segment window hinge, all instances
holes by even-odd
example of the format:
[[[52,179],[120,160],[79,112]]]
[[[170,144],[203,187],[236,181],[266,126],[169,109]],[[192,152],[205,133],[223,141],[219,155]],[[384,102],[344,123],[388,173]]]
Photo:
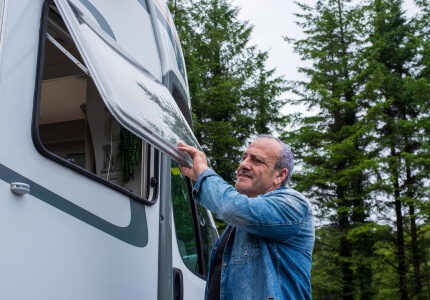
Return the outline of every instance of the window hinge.
[[[88,75],[90,75],[89,72],[89,71],[84,65],[62,46],[50,35],[47,32],[47,37],[50,42],[52,43],[62,52],[74,63],[84,72]]]

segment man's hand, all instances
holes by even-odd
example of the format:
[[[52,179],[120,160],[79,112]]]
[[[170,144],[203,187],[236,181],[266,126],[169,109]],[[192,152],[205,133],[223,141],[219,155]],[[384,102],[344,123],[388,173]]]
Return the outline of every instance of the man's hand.
[[[196,181],[199,175],[204,171],[209,168],[208,165],[206,157],[203,152],[202,152],[191,146],[189,146],[182,142],[178,142],[178,149],[181,151],[185,151],[193,160],[193,168],[189,169],[180,165],[179,166],[180,169],[182,174],[186,176],[195,181]]]

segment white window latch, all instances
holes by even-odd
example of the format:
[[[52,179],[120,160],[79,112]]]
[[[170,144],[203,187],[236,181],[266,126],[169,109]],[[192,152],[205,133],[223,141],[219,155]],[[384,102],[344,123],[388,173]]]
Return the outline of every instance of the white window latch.
[[[16,194],[18,195],[22,195],[27,194],[30,192],[30,185],[24,183],[14,182],[12,183],[11,184],[11,191]]]

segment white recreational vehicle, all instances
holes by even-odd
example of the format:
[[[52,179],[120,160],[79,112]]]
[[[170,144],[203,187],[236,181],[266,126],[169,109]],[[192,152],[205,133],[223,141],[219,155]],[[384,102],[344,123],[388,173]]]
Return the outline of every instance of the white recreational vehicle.
[[[0,299],[203,299],[210,250],[217,235],[214,223],[208,211],[195,203],[189,195],[193,184],[180,174],[177,164],[191,165],[190,158],[182,155],[176,148],[178,140],[199,147],[191,129],[190,99],[182,52],[171,16],[164,0],[0,0]]]

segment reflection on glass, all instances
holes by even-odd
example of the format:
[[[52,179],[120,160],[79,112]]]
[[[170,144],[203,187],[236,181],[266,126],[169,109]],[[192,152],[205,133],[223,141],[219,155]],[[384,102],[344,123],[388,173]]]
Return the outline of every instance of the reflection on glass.
[[[181,174],[176,162],[172,161],[171,168],[171,193],[173,208],[175,227],[179,250],[184,262],[189,268],[195,272],[199,272],[198,264],[198,260],[196,238],[190,203],[185,177]]]
[[[178,109],[176,105],[161,95],[157,95],[149,90],[143,83],[138,83],[139,87],[143,89],[150,100],[157,104],[161,108],[164,113],[162,116],[164,123],[168,125],[172,130],[172,132],[162,132],[161,129],[153,124],[153,128],[159,133],[165,135],[165,138],[169,140],[171,143],[175,143],[180,137],[183,142],[189,145],[194,145],[199,144],[194,136],[195,135],[189,135],[189,129],[188,125],[184,121],[182,114]],[[150,119],[146,121],[151,122]]]
[[[199,204],[198,203],[198,207],[199,223],[200,229],[202,242],[203,252],[205,264],[205,269],[209,271],[209,263],[211,251],[213,247],[212,238],[211,224],[209,219],[208,212],[204,207]]]

